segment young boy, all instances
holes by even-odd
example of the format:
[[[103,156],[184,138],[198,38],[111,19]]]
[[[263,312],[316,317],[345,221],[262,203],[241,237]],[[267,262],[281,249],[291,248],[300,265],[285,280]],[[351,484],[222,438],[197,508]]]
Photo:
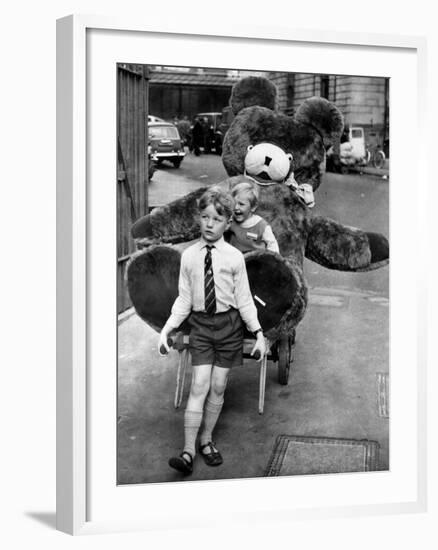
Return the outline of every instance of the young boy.
[[[178,456],[170,458],[169,465],[184,474],[192,474],[193,462],[196,452],[196,439],[203,419],[204,423],[200,438],[199,451],[208,466],[219,466],[223,460],[211,437],[222,408],[229,370],[242,364],[243,332],[242,318],[250,332],[256,333],[256,342],[251,354],[260,353],[260,361],[266,351],[265,342],[249,287],[244,258],[241,252],[223,240],[223,233],[230,225],[233,208],[233,198],[217,188],[210,188],[201,198],[199,204],[201,236],[199,241],[185,250],[182,254],[179,281],[179,294],[173,305],[171,314],[160,334],[158,347],[163,346],[168,351],[167,339],[170,332],[178,327],[187,317],[191,328],[189,343],[192,359],[192,382],[184,418],[185,443],[182,453]]]
[[[279,253],[279,249],[277,241],[269,224],[262,218],[255,213],[258,203],[258,191],[253,183],[246,181],[237,184],[232,190],[232,196],[235,202],[234,204],[233,219],[229,232],[230,236],[230,243],[244,253],[254,250],[265,249]]]

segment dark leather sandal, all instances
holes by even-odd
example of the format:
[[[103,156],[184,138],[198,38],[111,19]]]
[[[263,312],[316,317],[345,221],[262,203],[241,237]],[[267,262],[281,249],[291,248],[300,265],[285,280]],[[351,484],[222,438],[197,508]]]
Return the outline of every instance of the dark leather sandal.
[[[211,441],[207,443],[199,446],[199,451],[205,462],[209,466],[218,466],[223,463],[223,459],[221,454],[215,446],[214,442]],[[208,448],[211,452],[206,453],[203,451]]]
[[[192,474],[193,470],[193,458],[191,454],[185,451],[183,451],[178,457],[174,457],[170,458],[168,462],[169,466],[184,474],[184,475],[188,475]]]

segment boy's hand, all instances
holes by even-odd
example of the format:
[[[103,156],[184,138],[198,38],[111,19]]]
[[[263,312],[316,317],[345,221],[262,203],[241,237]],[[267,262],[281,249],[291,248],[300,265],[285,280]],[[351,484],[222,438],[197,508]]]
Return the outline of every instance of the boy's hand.
[[[257,332],[256,342],[252,350],[250,355],[252,356],[256,356],[257,363],[258,362],[262,361],[262,360],[266,353],[266,344],[265,339],[262,332]]]
[[[161,332],[159,337],[158,346],[158,350],[160,355],[163,356],[167,354],[170,350],[170,348],[168,342],[168,333],[169,331],[164,327]]]

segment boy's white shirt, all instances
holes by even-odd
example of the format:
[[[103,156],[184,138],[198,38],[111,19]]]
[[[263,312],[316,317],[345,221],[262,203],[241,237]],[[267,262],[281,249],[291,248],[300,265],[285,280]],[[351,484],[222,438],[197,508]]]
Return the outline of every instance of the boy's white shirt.
[[[189,315],[191,311],[204,311],[204,259],[206,253],[202,251],[206,245],[211,244],[216,248],[212,250],[212,263],[215,282],[217,312],[227,311],[231,307],[238,309],[243,320],[250,332],[255,332],[261,328],[257,315],[257,311],[250,290],[243,253],[224,241],[223,237],[213,243],[209,243],[201,237],[196,243],[185,249],[182,255],[179,279],[179,293],[173,305],[171,314],[165,325],[170,329],[176,329]],[[216,252],[220,251],[221,255],[217,257]],[[234,274],[231,281],[230,273]]]

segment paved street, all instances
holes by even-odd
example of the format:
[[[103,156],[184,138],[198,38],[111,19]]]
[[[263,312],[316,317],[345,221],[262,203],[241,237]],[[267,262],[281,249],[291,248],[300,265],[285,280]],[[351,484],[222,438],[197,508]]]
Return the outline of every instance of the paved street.
[[[196,156],[188,151],[186,146],[186,155],[179,169],[174,168],[170,163],[164,162],[160,168],[155,172],[149,185],[149,205],[154,206],[166,203],[187,193],[201,186],[209,185],[220,182],[227,177],[227,176],[220,157],[213,154]]]
[[[380,470],[389,468],[388,432],[390,420],[379,410],[379,380],[388,375],[389,356],[389,268],[358,274],[331,271],[305,260],[305,274],[308,281],[310,298],[307,313],[298,328],[294,363],[287,386],[278,385],[276,365],[269,363],[266,386],[265,412],[262,416],[257,413],[258,389],[258,364],[247,359],[243,368],[232,372],[223,410],[215,435],[225,460],[220,468],[207,468],[200,459],[196,460],[194,474],[188,480],[222,479],[263,476],[277,435],[281,434],[377,440],[380,445]],[[119,326],[119,441],[118,476],[119,484],[178,481],[182,478],[167,466],[168,458],[179,451],[183,438],[183,411],[188,390],[188,379],[182,407],[174,410],[173,403],[178,355],[174,350],[165,359],[158,356],[156,346],[157,334],[134,314],[126,318]],[[382,174],[354,174],[344,175],[326,174],[324,183],[316,194],[315,213],[328,216],[342,223],[388,234],[389,180],[381,178]],[[156,172],[150,185],[150,204],[162,204],[199,186],[218,182],[226,176],[219,157],[212,155],[197,157],[188,155],[178,170],[170,166]]]

